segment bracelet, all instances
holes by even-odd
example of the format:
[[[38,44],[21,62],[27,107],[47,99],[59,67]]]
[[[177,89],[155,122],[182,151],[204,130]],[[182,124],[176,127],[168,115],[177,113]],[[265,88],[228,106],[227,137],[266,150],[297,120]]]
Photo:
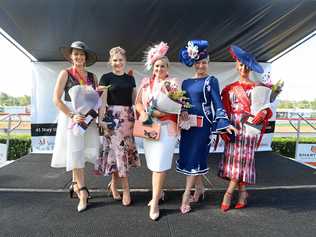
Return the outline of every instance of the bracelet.
[[[72,112],[71,113],[70,111],[69,116],[72,120],[75,114]]]

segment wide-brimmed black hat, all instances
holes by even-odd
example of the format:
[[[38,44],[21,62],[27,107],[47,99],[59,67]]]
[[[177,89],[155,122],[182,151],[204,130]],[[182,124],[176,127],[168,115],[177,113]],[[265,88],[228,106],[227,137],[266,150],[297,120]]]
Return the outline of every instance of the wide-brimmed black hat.
[[[78,49],[83,50],[86,54],[86,66],[90,66],[94,64],[97,60],[97,56],[96,53],[89,49],[89,47],[83,42],[79,41],[75,41],[68,47],[61,47],[60,50],[63,55],[65,59],[72,63],[72,61],[70,57],[70,55],[72,51],[72,49]]]

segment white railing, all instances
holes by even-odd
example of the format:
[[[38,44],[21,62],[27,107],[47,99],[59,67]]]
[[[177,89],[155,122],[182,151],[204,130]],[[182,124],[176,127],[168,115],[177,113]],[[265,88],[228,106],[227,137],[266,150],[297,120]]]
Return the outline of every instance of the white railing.
[[[21,125],[22,121],[21,116],[20,114],[8,114],[1,118],[0,117],[0,122],[3,121],[7,121],[7,126],[3,128],[0,128],[2,130],[3,130],[6,135],[7,139],[6,140],[6,146],[5,151],[3,157],[4,155],[4,161],[7,161],[8,154],[8,150],[10,141],[10,133],[12,132]],[[13,126],[12,125],[12,124],[13,118],[16,118],[13,120],[18,122]]]
[[[299,157],[298,156],[298,147],[301,135],[301,122],[303,121],[316,132],[316,127],[305,118],[299,113],[296,113],[296,114],[298,118],[293,119],[293,118],[288,120],[291,126],[295,129],[296,133],[296,139],[295,154],[295,158]],[[297,121],[297,127],[293,122],[293,121]]]

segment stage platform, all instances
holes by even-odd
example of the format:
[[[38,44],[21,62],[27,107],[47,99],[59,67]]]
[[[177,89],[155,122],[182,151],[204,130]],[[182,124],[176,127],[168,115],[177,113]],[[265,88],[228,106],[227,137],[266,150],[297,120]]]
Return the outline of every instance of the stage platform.
[[[130,179],[130,186],[132,191],[133,205],[129,207],[123,207],[120,202],[116,202],[106,195],[104,188],[109,180],[108,177],[93,176],[91,164],[86,170],[87,185],[92,192],[93,198],[90,202],[89,209],[79,215],[76,211],[77,199],[69,199],[67,189],[71,181],[71,174],[62,169],[56,169],[50,168],[51,155],[43,154],[30,154],[0,169],[0,236],[138,236],[274,236],[315,236],[316,226],[314,219],[316,215],[316,170],[271,152],[257,152],[256,156],[257,176],[257,185],[249,187],[249,208],[242,210],[232,210],[225,214],[220,212],[219,207],[227,182],[217,177],[217,168],[221,154],[210,155],[209,160],[210,172],[205,177],[204,182],[207,188],[206,197],[202,202],[192,205],[193,211],[186,215],[181,215],[179,211],[181,196],[184,187],[185,177],[175,172],[174,167],[168,174],[165,187],[167,199],[160,207],[161,211],[161,218],[155,222],[149,220],[147,204],[151,195],[151,175],[147,169],[144,157],[141,155],[142,167],[131,170]]]

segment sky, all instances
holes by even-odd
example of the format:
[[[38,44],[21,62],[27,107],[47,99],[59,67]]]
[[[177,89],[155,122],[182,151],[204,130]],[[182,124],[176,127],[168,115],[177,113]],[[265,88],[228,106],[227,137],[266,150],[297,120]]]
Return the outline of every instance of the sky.
[[[310,39],[290,52],[284,56],[277,60],[272,63],[272,81],[276,82],[279,79],[283,79],[285,83],[283,91],[280,95],[280,99],[293,100],[312,100],[316,99],[316,57],[315,59],[316,51],[316,35]]]
[[[316,62],[315,58],[316,50],[316,38],[315,36],[296,48],[289,53],[272,63],[272,81],[275,82],[280,79],[284,80],[285,83],[283,91],[280,96],[280,99],[297,100],[312,100],[316,99],[316,95],[315,91],[316,87]],[[4,92],[12,96],[16,96],[31,95],[32,84],[31,67],[31,61],[0,34],[0,51],[2,55],[0,58],[0,63],[2,70],[2,75],[0,78],[0,92]]]
[[[6,39],[0,34],[0,51],[2,56],[0,56],[0,63],[2,71],[0,78],[0,91],[12,96],[16,96],[31,95],[32,82],[31,75],[31,64],[30,59],[26,57],[23,53],[14,46]]]

